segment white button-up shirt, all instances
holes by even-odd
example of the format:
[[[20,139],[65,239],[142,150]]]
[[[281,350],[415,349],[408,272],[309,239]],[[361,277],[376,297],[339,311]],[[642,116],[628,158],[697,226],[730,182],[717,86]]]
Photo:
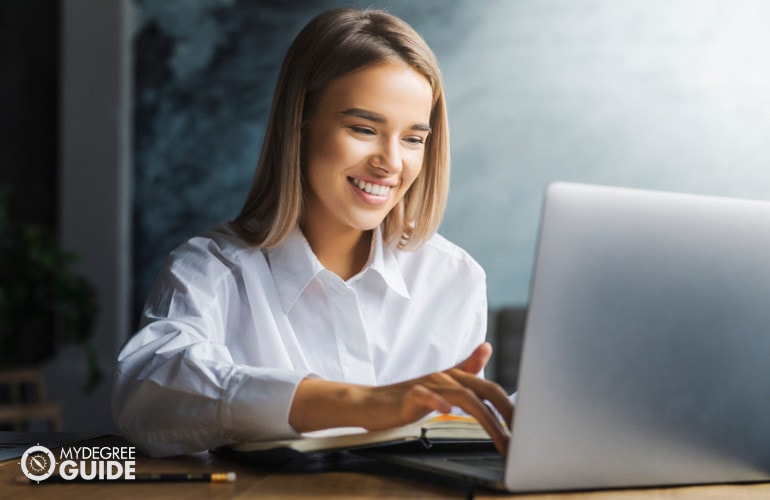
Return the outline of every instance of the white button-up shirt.
[[[394,383],[449,368],[466,358],[484,339],[487,319],[485,271],[464,251],[437,234],[417,251],[400,251],[383,244],[376,230],[369,261],[361,272],[346,282],[323,267],[298,228],[281,245],[267,250],[250,247],[224,224],[184,243],[169,256],[144,309],[141,328],[123,348],[119,356],[113,399],[113,413],[119,427],[132,442],[151,455],[162,456],[200,451],[243,440],[272,439],[298,436],[287,420],[296,386],[307,376],[358,384],[379,385]]]

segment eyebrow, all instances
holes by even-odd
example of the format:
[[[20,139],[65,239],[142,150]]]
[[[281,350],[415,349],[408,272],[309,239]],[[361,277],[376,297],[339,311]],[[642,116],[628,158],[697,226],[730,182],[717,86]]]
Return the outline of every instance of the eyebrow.
[[[377,123],[383,124],[387,121],[384,116],[377,113],[359,108],[351,108],[341,112],[341,114],[354,117],[361,118]],[[411,130],[422,131],[430,133],[432,129],[427,123],[417,123],[410,127]]]

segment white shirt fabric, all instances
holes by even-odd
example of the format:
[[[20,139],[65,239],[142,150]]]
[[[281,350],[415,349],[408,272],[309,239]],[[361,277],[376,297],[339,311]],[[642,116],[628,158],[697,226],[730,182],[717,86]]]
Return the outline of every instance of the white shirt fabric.
[[[483,269],[464,251],[437,234],[417,251],[400,251],[383,244],[379,231],[375,231],[370,258],[363,271],[346,282],[324,268],[298,228],[280,246],[265,250],[248,246],[227,225],[221,225],[186,242],[170,254],[144,309],[140,330],[126,343],[119,356],[113,392],[113,413],[120,430],[142,450],[154,456],[167,456],[206,450],[237,441],[297,437],[287,418],[297,384],[307,376],[367,385],[391,384],[448,368],[463,360],[484,340],[487,320],[486,279]]]

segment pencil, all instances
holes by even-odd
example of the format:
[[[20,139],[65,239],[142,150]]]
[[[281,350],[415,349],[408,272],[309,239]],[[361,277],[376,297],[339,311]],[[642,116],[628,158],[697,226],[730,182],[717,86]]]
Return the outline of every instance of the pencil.
[[[85,479],[79,476],[72,479],[65,479],[57,475],[53,475],[46,479],[39,482],[27,479],[26,477],[19,477],[16,482],[46,484],[87,483],[94,483],[113,482],[124,483],[147,482],[193,482],[224,483],[234,482],[236,479],[236,472],[221,472],[219,473],[136,473],[134,479],[126,479],[122,478],[114,479]]]

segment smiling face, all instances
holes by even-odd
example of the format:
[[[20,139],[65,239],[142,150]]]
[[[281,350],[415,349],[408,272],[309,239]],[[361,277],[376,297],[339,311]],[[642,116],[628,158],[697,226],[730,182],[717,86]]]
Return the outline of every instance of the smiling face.
[[[387,62],[345,75],[332,82],[322,96],[306,130],[305,159],[306,192],[303,225],[305,232],[332,237],[336,234],[367,231],[377,227],[389,212],[403,197],[418,175],[422,167],[426,141],[430,131],[429,125],[432,105],[432,89],[426,78],[404,63]]]

